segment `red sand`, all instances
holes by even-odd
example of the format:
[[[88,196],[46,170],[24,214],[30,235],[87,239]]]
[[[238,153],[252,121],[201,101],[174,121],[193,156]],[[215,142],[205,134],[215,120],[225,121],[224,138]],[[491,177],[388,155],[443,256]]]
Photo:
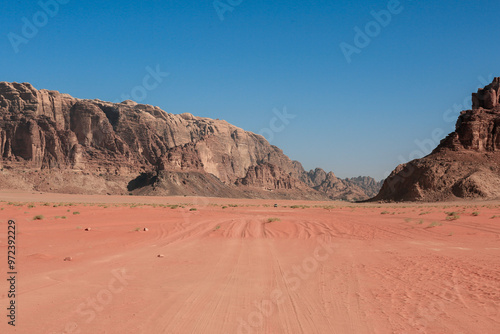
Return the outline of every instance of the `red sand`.
[[[351,206],[340,203],[297,202],[277,201],[281,206],[274,209],[272,200],[240,200],[228,199],[101,197],[1,192],[0,201],[32,201],[35,206],[0,203],[0,243],[2,275],[6,276],[7,219],[15,219],[17,227],[17,312],[16,327],[7,326],[8,286],[3,278],[0,292],[1,318],[0,333],[118,333],[220,334],[261,333],[277,334],[348,333],[500,333],[500,206],[498,202],[461,203],[445,208],[441,205],[367,205]],[[197,203],[178,208],[122,205],[134,201],[154,203]],[[63,201],[111,203],[104,206],[81,204],[70,206],[42,206],[43,202],[58,203]],[[455,211],[460,217],[456,220],[447,220],[446,212]],[[307,205],[311,208],[282,208],[293,204]],[[44,215],[43,220],[32,220],[35,215]],[[321,208],[314,205],[328,205],[336,208]],[[275,216],[279,221],[267,222]],[[134,231],[146,227],[149,231]],[[222,209],[229,204],[239,205]]]

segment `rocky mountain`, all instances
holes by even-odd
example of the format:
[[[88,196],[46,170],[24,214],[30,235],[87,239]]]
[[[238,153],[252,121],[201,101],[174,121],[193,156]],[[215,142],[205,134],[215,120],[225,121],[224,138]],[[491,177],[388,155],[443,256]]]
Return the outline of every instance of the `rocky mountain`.
[[[377,181],[373,178],[368,176],[360,176],[356,177],[348,178],[342,180],[352,187],[356,186],[360,188],[363,192],[365,194],[369,197],[373,197],[377,195],[382,187],[383,181]],[[362,199],[362,196],[357,198]]]
[[[354,178],[349,178],[343,179],[339,178],[332,172],[326,172],[322,169],[318,168],[309,171],[305,171],[302,165],[298,161],[294,161],[294,165],[299,179],[310,187],[320,192],[325,194],[331,199],[339,199],[349,201],[360,201],[375,196],[379,191],[382,185],[382,182],[378,182],[374,179],[370,177],[362,176]]]
[[[472,95],[472,109],[461,112],[456,125],[456,129],[445,138],[432,153],[421,159],[414,160],[398,166],[385,181],[380,192],[373,200],[394,201],[435,201],[462,198],[468,199],[475,198],[493,199],[500,198],[500,78],[495,78],[492,83]]]
[[[113,103],[96,100],[78,99],[55,91],[35,89],[31,84],[0,82],[0,187],[33,190],[72,193],[178,195],[191,195],[237,197],[326,199],[333,198],[328,192],[316,187],[316,183],[309,182],[296,167],[296,162],[291,161],[280,149],[268,143],[264,137],[241,129],[224,121],[194,116],[188,113],[177,115],[168,113],[157,107],[128,101]],[[347,184],[344,191],[351,191]],[[361,198],[368,195],[360,193]]]

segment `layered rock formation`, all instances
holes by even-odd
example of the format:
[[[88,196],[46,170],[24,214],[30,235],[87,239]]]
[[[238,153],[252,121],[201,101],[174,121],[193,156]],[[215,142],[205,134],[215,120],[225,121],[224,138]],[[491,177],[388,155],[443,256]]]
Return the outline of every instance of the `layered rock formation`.
[[[491,199],[500,198],[500,78],[495,78],[491,84],[472,95],[472,110],[462,111],[456,124],[456,130],[448,135],[430,155],[398,166],[386,180],[380,192],[373,200],[398,201],[429,201],[448,200],[458,198],[480,198]]]
[[[176,115],[167,113],[159,108],[128,101],[113,103],[96,100],[82,100],[54,91],[36,89],[28,83],[12,83],[0,82],[0,166],[0,187],[15,187],[25,189],[79,193],[99,193],[122,194],[131,193],[174,195],[193,195],[239,197],[266,197],[324,199],[331,197],[311,187],[309,182],[304,182],[295,164],[278,148],[269,144],[264,137],[245,131],[222,120],[214,120],[186,114]]]

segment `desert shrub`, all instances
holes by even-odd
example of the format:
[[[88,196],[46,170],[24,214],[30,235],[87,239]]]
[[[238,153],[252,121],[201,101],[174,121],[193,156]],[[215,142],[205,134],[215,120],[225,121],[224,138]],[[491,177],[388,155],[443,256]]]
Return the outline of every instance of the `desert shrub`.
[[[293,205],[289,207],[294,209],[299,208],[305,209],[306,208],[310,208],[310,206],[304,205]]]
[[[438,222],[432,222],[431,224],[426,227],[429,228],[433,228],[431,227],[441,226],[442,224]]]

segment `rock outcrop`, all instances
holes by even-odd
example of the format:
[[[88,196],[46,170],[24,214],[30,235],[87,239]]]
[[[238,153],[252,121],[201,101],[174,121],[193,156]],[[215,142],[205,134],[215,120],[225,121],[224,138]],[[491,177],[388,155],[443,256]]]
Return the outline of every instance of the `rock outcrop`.
[[[492,109],[500,105],[500,77],[498,77],[493,80],[493,82],[482,89],[479,89],[477,93],[472,93],[472,109],[478,109],[482,108],[487,109]]]
[[[500,198],[500,106],[499,102],[500,78],[495,78],[491,84],[472,95],[473,106],[472,110],[462,111],[456,124],[456,130],[448,135],[431,154],[421,159],[414,160],[398,166],[385,181],[380,192],[373,200],[394,201],[430,201],[449,200],[459,198],[478,198],[491,199]]]

